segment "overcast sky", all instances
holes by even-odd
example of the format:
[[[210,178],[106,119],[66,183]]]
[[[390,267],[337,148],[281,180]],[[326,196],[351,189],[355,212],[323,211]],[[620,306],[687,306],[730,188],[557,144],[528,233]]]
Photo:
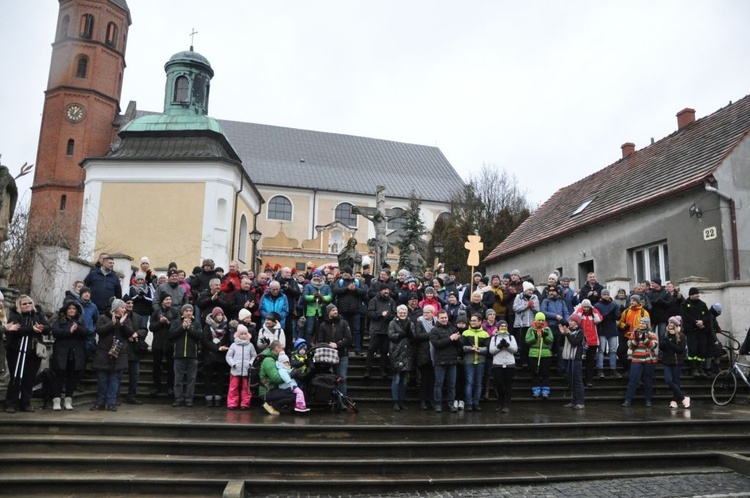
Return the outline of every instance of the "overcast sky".
[[[677,111],[692,106],[699,119],[750,93],[750,2],[743,0],[616,1],[388,0],[293,0],[260,2],[253,0],[127,0],[132,14],[121,107],[134,99],[141,110],[162,111],[165,80],[163,66],[172,54],[190,47],[190,30],[196,28],[195,50],[208,58],[214,69],[209,114],[217,118],[372,137],[439,147],[464,180],[487,164],[513,172],[533,203],[541,203],[557,190],[621,158],[620,145],[631,140],[638,149],[675,131]],[[4,69],[0,84],[0,151],[2,162],[15,174],[24,162],[34,163],[58,7],[57,0],[1,1],[0,12],[0,54]],[[29,177],[19,184],[22,196],[32,182]]]

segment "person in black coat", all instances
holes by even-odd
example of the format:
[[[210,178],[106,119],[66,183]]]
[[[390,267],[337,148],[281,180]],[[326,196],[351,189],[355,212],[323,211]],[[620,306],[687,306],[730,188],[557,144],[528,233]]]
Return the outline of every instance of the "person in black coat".
[[[435,375],[434,396],[435,412],[442,412],[442,394],[443,384],[446,383],[447,393],[447,404],[451,412],[458,411],[454,404],[456,392],[456,366],[458,359],[457,348],[461,341],[461,334],[449,325],[448,314],[444,309],[438,312],[438,322],[432,329],[430,333],[430,343],[434,350],[434,365]]]
[[[117,396],[119,391],[123,370],[128,366],[128,352],[131,338],[137,338],[137,334],[134,329],[130,318],[125,308],[125,302],[120,299],[114,299],[111,304],[110,311],[101,316],[96,325],[96,332],[98,340],[92,367],[97,372],[97,399],[91,410],[100,410],[117,411]]]
[[[89,332],[88,327],[82,317],[82,306],[76,301],[69,301],[59,310],[58,317],[51,323],[51,333],[55,340],[50,367],[55,372],[55,382],[53,388],[53,410],[58,411],[62,409],[61,402],[63,387],[65,388],[64,406],[66,410],[73,410],[72,396],[85,369],[86,357],[86,342]]]
[[[388,326],[390,322],[396,315],[396,303],[390,296],[390,290],[386,287],[381,287],[379,295],[372,299],[368,305],[368,315],[370,323],[369,336],[369,343],[367,355],[365,372],[363,378],[369,378],[373,360],[376,352],[380,352],[380,364],[381,376],[385,378],[386,372],[386,365],[388,350]]]
[[[389,323],[388,330],[388,336],[390,343],[389,355],[391,362],[393,378],[391,387],[394,410],[399,411],[406,409],[405,402],[409,373],[413,369],[414,341],[414,324],[408,317],[408,307],[404,305],[398,305],[396,318]]]
[[[416,364],[420,379],[420,395],[421,409],[426,410],[433,408],[434,388],[435,381],[434,376],[434,370],[430,348],[430,333],[432,329],[437,323],[432,305],[426,305],[423,309],[423,314],[416,319],[414,336],[416,353],[415,358]]]
[[[31,403],[32,393],[36,374],[41,364],[41,360],[36,351],[36,345],[42,341],[42,335],[49,333],[49,326],[42,312],[38,310],[30,296],[23,294],[17,299],[15,309],[10,309],[7,322],[4,327],[7,340],[6,355],[10,376],[7,389],[5,406],[8,413],[14,413],[19,410],[32,413],[34,409]]]

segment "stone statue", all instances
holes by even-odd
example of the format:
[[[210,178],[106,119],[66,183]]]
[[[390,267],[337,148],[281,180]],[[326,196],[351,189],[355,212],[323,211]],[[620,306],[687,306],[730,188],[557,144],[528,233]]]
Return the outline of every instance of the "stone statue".
[[[426,266],[426,262],[422,256],[417,250],[414,244],[409,244],[409,253],[405,256],[406,264],[410,271],[417,276],[423,276],[423,271]]]
[[[7,167],[0,165],[0,243],[7,240],[9,226],[14,214],[18,196],[18,192],[15,180],[9,171]]]
[[[354,272],[358,271],[362,261],[362,257],[358,250],[356,249],[357,241],[354,237],[351,237],[342,251],[338,255],[339,271],[346,267],[350,267]]]

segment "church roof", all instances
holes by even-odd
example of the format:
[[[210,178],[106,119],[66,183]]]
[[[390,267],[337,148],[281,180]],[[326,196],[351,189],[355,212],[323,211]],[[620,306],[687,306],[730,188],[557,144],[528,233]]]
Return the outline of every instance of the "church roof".
[[[111,0],[114,4],[118,6],[124,10],[128,12],[130,12],[128,5],[126,0]]]
[[[106,155],[107,159],[133,160],[188,160],[192,161],[209,160],[227,160],[239,164],[240,159],[224,137],[213,133],[191,131],[187,133],[176,132],[138,133],[124,133],[120,135],[119,142],[113,145],[111,152]]]
[[[579,181],[560,189],[493,250],[483,262],[487,263],[515,254],[527,251],[537,244],[544,243],[604,222],[694,188],[712,180],[711,175],[740,142],[750,134],[750,95],[705,117],[695,121],[653,144],[631,154]]]
[[[408,198],[412,190],[422,200],[448,202],[454,193],[464,187],[463,181],[439,148],[371,138],[225,120],[219,120],[223,130],[242,159],[246,169],[256,185],[284,186],[373,195],[378,185],[385,185],[387,197]]]
[[[412,190],[423,201],[449,202],[453,194],[464,187],[464,182],[442,153],[439,148],[364,137],[226,120],[217,120],[221,129],[241,159],[245,169],[256,185],[293,187],[326,191],[374,195],[378,185],[385,185],[387,197],[408,198]],[[158,115],[144,111],[137,111],[138,121],[147,115]]]

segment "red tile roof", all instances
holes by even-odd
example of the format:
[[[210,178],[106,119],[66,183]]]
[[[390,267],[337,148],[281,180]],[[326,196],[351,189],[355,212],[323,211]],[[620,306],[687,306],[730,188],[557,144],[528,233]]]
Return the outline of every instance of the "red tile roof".
[[[552,240],[615,217],[703,184],[730,153],[750,133],[750,95],[701,119],[581,180],[559,190],[541,206],[485,258],[484,264],[522,252],[539,243]],[[593,201],[577,216],[571,215],[581,204],[593,197]]]

